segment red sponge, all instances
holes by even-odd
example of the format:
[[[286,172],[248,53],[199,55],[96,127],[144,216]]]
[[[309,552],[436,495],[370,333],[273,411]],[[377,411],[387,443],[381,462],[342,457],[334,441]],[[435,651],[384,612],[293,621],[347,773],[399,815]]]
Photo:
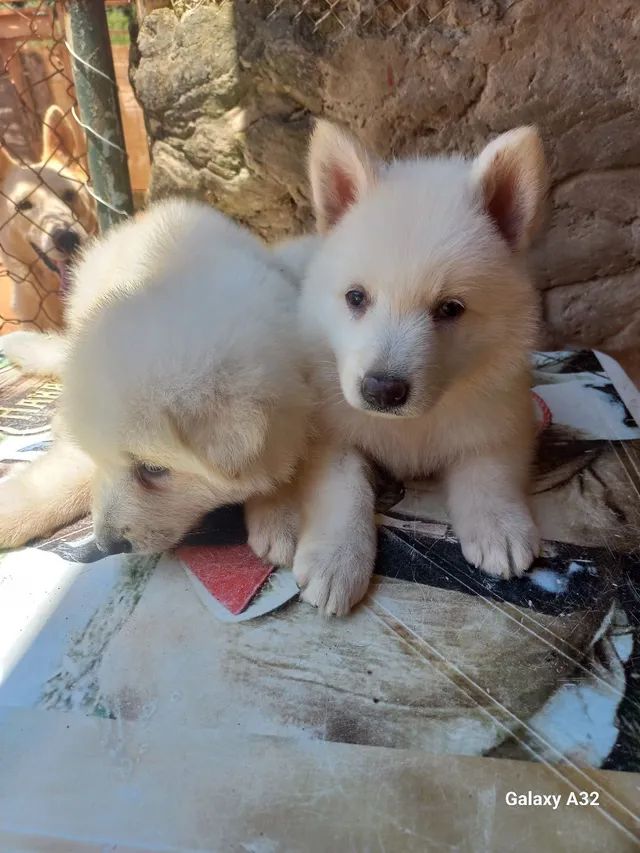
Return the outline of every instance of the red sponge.
[[[176,550],[177,557],[183,562],[214,597],[235,616],[246,608],[273,570],[273,567],[264,564],[246,544],[235,546],[183,546]]]

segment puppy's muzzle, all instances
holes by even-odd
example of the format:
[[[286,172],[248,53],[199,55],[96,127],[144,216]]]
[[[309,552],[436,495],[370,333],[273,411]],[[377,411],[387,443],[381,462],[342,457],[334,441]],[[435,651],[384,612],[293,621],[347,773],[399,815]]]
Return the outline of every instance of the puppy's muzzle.
[[[392,411],[401,407],[407,402],[410,392],[410,384],[405,380],[401,378],[375,374],[366,374],[361,383],[361,395],[367,405],[379,411]]]
[[[131,553],[133,549],[131,542],[127,539],[119,536],[115,533],[102,533],[99,538],[96,539],[96,543],[100,551],[107,555],[114,555],[122,553]]]

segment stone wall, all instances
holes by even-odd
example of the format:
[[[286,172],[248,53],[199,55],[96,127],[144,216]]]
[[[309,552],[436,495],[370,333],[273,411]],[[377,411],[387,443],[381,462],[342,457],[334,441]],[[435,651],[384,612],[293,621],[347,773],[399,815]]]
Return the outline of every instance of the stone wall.
[[[345,122],[384,156],[459,150],[471,154],[496,133],[524,123],[537,123],[544,137],[553,176],[552,203],[547,232],[536,247],[533,259],[546,319],[545,345],[586,344],[618,349],[640,344],[640,8],[636,2],[589,0],[396,0],[390,2],[307,0],[303,2],[247,0],[192,1],[193,8],[180,17],[170,8],[157,9],[143,19],[138,40],[139,56],[131,76],[144,109],[153,143],[153,196],[180,191],[208,199],[270,239],[311,227],[304,161],[311,116],[320,114]]]

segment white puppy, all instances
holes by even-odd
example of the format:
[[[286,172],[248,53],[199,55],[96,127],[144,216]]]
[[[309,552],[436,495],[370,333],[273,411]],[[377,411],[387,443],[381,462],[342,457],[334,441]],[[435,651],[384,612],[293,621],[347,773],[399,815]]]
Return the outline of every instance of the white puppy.
[[[202,204],[173,200],[156,205],[139,220],[125,223],[89,248],[75,270],[75,280],[67,315],[69,331],[66,337],[19,333],[6,338],[7,354],[32,372],[62,373],[63,386],[56,442],[48,454],[0,484],[0,546],[15,546],[45,534],[85,513],[92,502],[97,543],[105,551],[156,551],[175,545],[211,508],[258,498],[290,480],[307,447],[308,393],[295,321],[296,285],[264,246],[221,214]],[[291,559],[292,541],[285,541],[280,555],[274,545],[274,557]],[[252,536],[260,547],[260,530]]]
[[[544,154],[536,129],[523,127],[497,137],[472,162],[459,157],[420,158],[383,165],[352,136],[322,120],[313,134],[310,153],[310,176],[319,231],[326,235],[316,247],[305,244],[311,258],[302,290],[300,315],[304,336],[315,352],[315,384],[322,401],[323,436],[333,436],[306,483],[305,517],[310,520],[301,534],[293,569],[308,601],[329,612],[344,613],[366,592],[376,550],[372,488],[361,451],[401,479],[441,473],[443,477],[452,521],[467,560],[489,573],[504,577],[523,574],[539,550],[539,537],[527,504],[527,489],[535,430],[529,383],[528,356],[536,331],[536,296],[520,257],[537,226],[546,189]],[[301,261],[287,244],[283,257]]]

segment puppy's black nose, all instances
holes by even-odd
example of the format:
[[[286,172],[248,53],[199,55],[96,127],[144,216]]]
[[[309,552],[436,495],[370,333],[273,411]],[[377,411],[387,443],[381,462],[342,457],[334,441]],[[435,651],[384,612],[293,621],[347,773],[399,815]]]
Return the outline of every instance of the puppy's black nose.
[[[408,398],[410,386],[405,380],[376,375],[366,375],[362,381],[361,392],[364,400],[371,405],[379,409],[392,409],[402,406]]]
[[[132,552],[132,545],[130,541],[125,538],[107,537],[102,537],[97,543],[100,550],[106,555],[114,555],[122,553],[128,553]]]
[[[57,228],[51,235],[55,248],[70,257],[80,246],[80,238],[76,232],[69,228]]]

